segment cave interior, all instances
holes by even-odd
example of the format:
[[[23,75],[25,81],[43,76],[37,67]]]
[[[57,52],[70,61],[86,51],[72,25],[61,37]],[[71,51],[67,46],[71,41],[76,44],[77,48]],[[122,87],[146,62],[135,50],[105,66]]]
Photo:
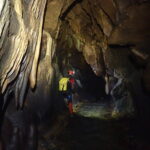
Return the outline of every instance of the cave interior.
[[[0,150],[92,150],[150,150],[149,140],[150,130],[150,44],[150,0],[47,0],[1,0],[0,5],[0,118]],[[59,90],[59,84],[61,79],[70,77],[67,72],[70,70],[74,72],[71,76],[74,80],[74,89],[66,93],[71,96],[71,106],[69,101],[64,93]]]

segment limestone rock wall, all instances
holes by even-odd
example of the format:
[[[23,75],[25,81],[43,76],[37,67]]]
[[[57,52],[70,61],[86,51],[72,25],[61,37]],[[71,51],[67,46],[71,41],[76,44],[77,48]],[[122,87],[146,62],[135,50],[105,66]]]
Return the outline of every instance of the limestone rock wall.
[[[5,26],[0,28],[3,32],[2,40],[5,39],[1,48],[1,57],[0,66],[1,70],[0,73],[1,91],[2,93],[6,92],[5,96],[10,93],[10,92],[15,89],[15,97],[17,102],[16,104],[22,107],[24,98],[24,94],[30,77],[30,84],[33,89],[36,83],[36,73],[38,60],[40,49],[42,30],[46,0],[42,1],[19,1],[21,0],[13,1],[9,1],[5,0],[3,6],[1,10],[2,17],[1,18],[1,22]],[[16,81],[14,84],[10,84],[15,80]],[[15,87],[12,90],[11,86]]]
[[[73,2],[72,0],[64,0],[63,2],[58,0],[43,0],[45,1],[35,0],[29,1],[25,0],[21,1],[22,0],[12,1],[6,0],[2,0],[0,7],[0,65],[1,70],[0,73],[1,93],[5,94],[5,100],[11,92],[15,92],[16,105],[22,107],[23,105],[24,98],[28,83],[32,89],[36,87],[38,65],[40,53],[42,53],[41,42],[43,29],[49,33],[52,38],[53,44],[53,48],[51,53],[54,54],[56,44],[56,40],[59,32],[59,28],[61,24],[60,17]],[[48,47],[48,51],[51,51],[51,47]],[[47,67],[52,68],[50,63]],[[50,60],[52,58],[52,54],[51,56]]]
[[[150,33],[149,32],[150,26],[148,21],[145,21],[150,19],[149,17],[150,11],[149,12],[150,5],[149,1],[145,0],[145,1],[138,0],[134,1],[129,0],[127,1],[122,1],[114,0],[116,1],[108,0],[104,1],[100,0],[96,1],[96,0],[91,2],[87,0],[77,4],[69,11],[65,18],[65,20],[68,24],[67,28],[71,30],[67,34],[71,36],[74,40],[75,45],[77,50],[83,53],[86,61],[97,75],[104,75],[105,71],[105,68],[118,69],[117,65],[122,64],[122,60],[119,61],[120,55],[126,55],[126,60],[127,64],[124,65],[124,70],[130,70],[128,73],[129,75],[132,69],[136,69],[132,65],[133,65],[130,60],[130,56],[135,58],[135,64],[138,59],[141,59],[141,64],[143,64],[142,61],[146,63],[144,68],[139,69],[143,71],[149,61],[149,54],[150,56],[149,47],[149,37]],[[116,58],[111,55],[116,52],[119,51],[120,54],[116,54]],[[119,62],[116,63],[116,67],[114,67],[115,60]],[[127,67],[130,62],[132,67]],[[133,49],[137,49],[136,53]],[[123,75],[126,74],[121,71]]]
[[[61,28],[60,37],[58,44],[61,43],[59,47],[65,50],[71,47],[82,53],[86,61],[91,67],[95,75],[111,78],[106,81],[106,85],[108,80],[110,81],[109,86],[113,86],[110,80],[112,77],[114,80],[118,80],[118,82],[114,83],[113,87],[119,86],[116,90],[123,85],[129,90],[127,92],[130,97],[124,99],[131,101],[132,98],[135,99],[135,103],[136,107],[146,110],[145,105],[149,106],[148,99],[149,91],[150,93],[148,84],[150,80],[149,75],[149,59],[150,55],[149,46],[150,26],[148,21],[150,16],[150,2],[147,0],[134,0],[136,1],[128,0],[127,1],[121,0],[92,0],[94,1],[87,0],[83,0],[76,4],[67,14],[63,19],[64,27]],[[110,88],[108,93],[112,94],[114,89]],[[66,51],[66,55],[70,53]],[[129,105],[129,109],[131,108]]]

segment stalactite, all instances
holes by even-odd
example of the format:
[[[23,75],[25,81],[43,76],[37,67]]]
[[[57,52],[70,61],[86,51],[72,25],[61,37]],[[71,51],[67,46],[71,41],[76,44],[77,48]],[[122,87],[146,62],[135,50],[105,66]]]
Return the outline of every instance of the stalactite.
[[[33,0],[29,2],[26,6],[26,10],[22,0],[15,0],[11,1],[11,6],[7,5],[9,4],[7,0],[5,0],[1,5],[0,9],[1,8],[0,25],[2,25],[0,28],[0,33],[6,32],[6,26],[9,30],[9,35],[2,36],[3,41],[7,36],[7,41],[10,44],[6,52],[6,49],[5,51],[7,44],[5,40],[2,44],[2,39],[0,45],[4,45],[1,50],[1,55],[2,59],[0,61],[1,65],[0,66],[1,70],[0,71],[0,76],[1,92],[4,93],[8,87],[8,86],[12,87],[12,83],[14,84],[16,88],[15,93],[15,97],[19,100],[16,100],[19,105],[22,106],[23,104],[24,96],[29,78],[30,75],[30,84],[33,89],[36,83],[36,76],[38,60],[39,55],[40,51],[40,47],[42,32],[44,13],[45,8],[47,0]],[[14,19],[8,19],[9,15],[16,18],[16,23]],[[13,32],[12,30],[13,30],[12,26],[16,26],[16,27]],[[9,28],[8,28],[8,24],[10,21],[10,25]],[[6,14],[4,16],[4,10]],[[10,10],[9,12],[9,7],[10,7],[11,12]],[[28,23],[27,25],[27,21],[28,19]],[[4,8],[2,8],[3,5]]]
[[[46,37],[47,38],[46,51],[45,57],[43,61],[45,63],[42,63],[46,66],[45,67],[47,66],[48,70],[47,74],[46,77],[47,75],[47,80],[50,86],[52,81],[54,70],[52,66],[52,60],[54,53],[55,49],[55,45],[54,40],[51,36],[50,33],[49,33],[46,31],[43,32],[43,33]],[[44,66],[43,67],[44,69]]]
[[[46,35],[47,39],[47,45],[46,52],[46,56],[50,56],[51,58],[52,53],[51,55],[52,51],[52,46],[53,40],[49,33],[46,31],[42,32]],[[51,63],[51,59],[50,57],[50,61]]]
[[[32,88],[34,88],[36,83],[36,75],[37,69],[38,61],[40,50],[41,39],[42,33],[43,20],[45,7],[46,1],[47,0],[44,0],[42,3],[42,10],[40,10],[42,13],[40,19],[40,24],[38,34],[39,32],[37,42],[35,53],[35,54],[33,62],[33,64],[30,76],[30,84]]]

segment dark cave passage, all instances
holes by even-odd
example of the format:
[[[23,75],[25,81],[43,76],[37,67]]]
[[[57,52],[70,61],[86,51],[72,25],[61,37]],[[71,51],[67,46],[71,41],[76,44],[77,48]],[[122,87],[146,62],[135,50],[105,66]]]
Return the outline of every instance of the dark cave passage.
[[[74,78],[80,81],[81,85],[82,86],[77,89],[77,93],[80,95],[81,99],[85,99],[87,96],[89,101],[91,99],[100,100],[103,96],[103,99],[106,95],[105,90],[105,82],[104,77],[100,76],[101,77],[96,76],[90,66],[90,65],[87,64],[81,53],[74,49],[66,51],[67,48],[63,49],[57,50],[59,51],[55,53],[59,56],[56,56],[58,61],[59,68],[61,73],[63,77],[67,76],[67,73],[70,69],[75,71],[75,73]],[[61,50],[62,52],[62,53],[60,52]],[[59,42],[58,43],[59,45]]]
[[[150,51],[150,45],[150,0],[62,0],[1,0],[0,5],[0,150],[150,150],[149,140],[150,130]]]

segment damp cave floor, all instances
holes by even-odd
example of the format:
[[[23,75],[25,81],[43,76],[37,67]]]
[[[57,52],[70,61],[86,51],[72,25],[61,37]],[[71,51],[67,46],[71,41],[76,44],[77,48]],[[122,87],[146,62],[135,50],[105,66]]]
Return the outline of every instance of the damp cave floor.
[[[91,118],[87,118],[79,116],[74,116],[74,118],[70,118],[69,124],[67,126],[58,137],[57,139],[59,142],[58,146],[60,150],[150,150],[150,146],[145,136],[140,133],[139,132],[137,136],[136,130],[132,130],[133,126],[135,125],[133,121],[129,120],[119,120],[113,121],[93,119]]]
[[[57,136],[53,136],[47,132],[47,136],[43,137],[42,142],[40,140],[41,148],[37,149],[39,150],[150,150],[149,137],[148,139],[149,134],[145,135],[146,131],[147,130],[140,126],[140,123],[136,121],[132,118],[132,119],[127,118],[115,120],[105,119],[95,118],[82,116],[78,114],[76,114],[72,117],[65,117],[55,125],[54,131],[55,133],[57,129],[59,130]],[[100,107],[103,108],[105,107]]]

